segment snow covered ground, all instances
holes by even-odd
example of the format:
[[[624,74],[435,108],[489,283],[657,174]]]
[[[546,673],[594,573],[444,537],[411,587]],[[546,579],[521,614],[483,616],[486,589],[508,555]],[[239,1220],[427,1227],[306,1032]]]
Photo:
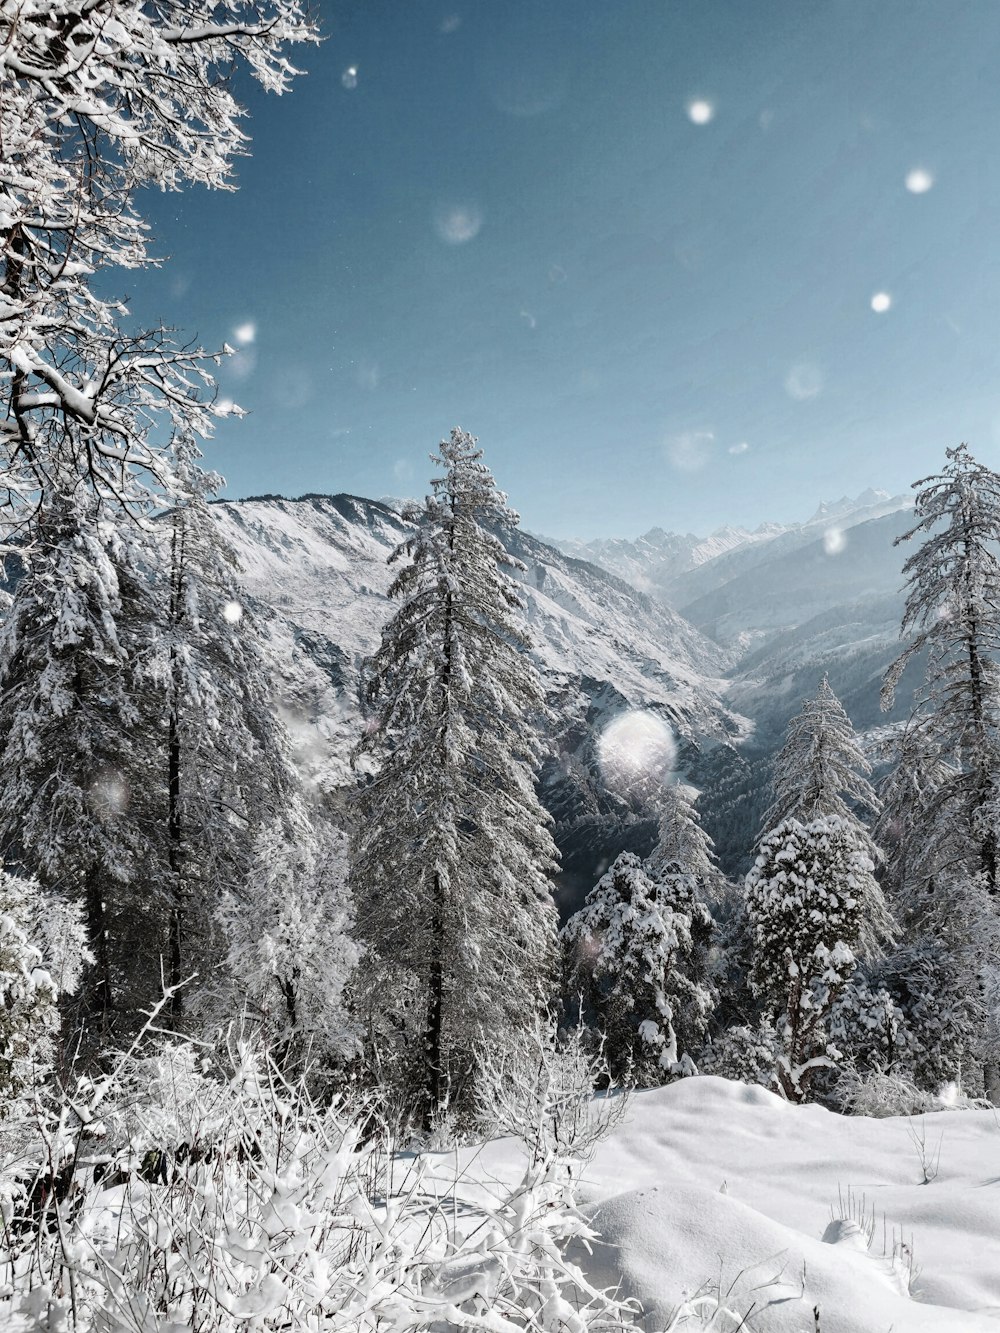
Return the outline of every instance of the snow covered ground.
[[[647,1329],[666,1329],[675,1310],[702,1288],[723,1291],[726,1305],[741,1317],[752,1310],[744,1329],[772,1333],[813,1333],[818,1306],[822,1333],[972,1333],[1000,1329],[1000,1119],[991,1111],[953,1111],[909,1118],[871,1119],[836,1115],[817,1106],[791,1106],[765,1090],[710,1076],[632,1095],[625,1118],[598,1147],[579,1194],[603,1242],[586,1262],[588,1273],[609,1284],[622,1280],[627,1293],[642,1301]],[[508,1140],[484,1148],[472,1170],[509,1179],[517,1174],[518,1152]],[[932,1175],[940,1146],[938,1174],[925,1185],[920,1142]],[[738,1321],[720,1319],[711,1329],[731,1333]],[[679,1329],[702,1327],[681,1321]]]

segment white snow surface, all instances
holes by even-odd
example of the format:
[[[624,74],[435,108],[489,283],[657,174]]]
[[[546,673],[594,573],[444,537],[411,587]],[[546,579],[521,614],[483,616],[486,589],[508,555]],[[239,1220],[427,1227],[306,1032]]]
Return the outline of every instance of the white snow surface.
[[[590,1257],[582,1256],[588,1274],[642,1301],[648,1330],[665,1329],[676,1310],[701,1290],[721,1288],[728,1308],[748,1318],[746,1333],[814,1333],[813,1308],[819,1306],[822,1333],[977,1333],[1000,1329],[1000,1124],[994,1111],[948,1111],[909,1118],[844,1117],[814,1105],[793,1106],[764,1089],[714,1077],[694,1077],[663,1088],[631,1094],[625,1118],[599,1146],[584,1173],[578,1196],[602,1240]],[[512,1140],[498,1140],[471,1157],[469,1173],[481,1180],[516,1178],[521,1152]],[[923,1184],[913,1133],[935,1153],[941,1141],[940,1171],[931,1183]],[[891,1254],[900,1237],[914,1256],[912,1278]],[[863,1214],[875,1221],[870,1247],[860,1229]],[[710,1327],[732,1333],[737,1321],[723,1319]],[[679,1330],[703,1326],[680,1322]]]

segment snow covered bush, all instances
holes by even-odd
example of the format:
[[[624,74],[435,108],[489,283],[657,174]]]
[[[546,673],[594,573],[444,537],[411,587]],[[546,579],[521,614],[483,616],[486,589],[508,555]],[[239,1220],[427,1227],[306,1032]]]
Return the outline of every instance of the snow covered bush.
[[[3,1174],[4,1226],[0,1242],[0,1322],[13,1333],[72,1330],[82,1333],[236,1333],[245,1329],[349,1333],[458,1327],[490,1333],[520,1329],[573,1333],[630,1326],[631,1308],[593,1286],[565,1253],[569,1242],[586,1245],[591,1232],[573,1203],[573,1143],[529,1155],[520,1181],[489,1194],[467,1183],[455,1158],[397,1157],[384,1133],[363,1134],[346,1108],[316,1105],[301,1081],[289,1082],[267,1054],[235,1040],[226,1065],[185,1044],[127,1052],[98,1080],[84,1080],[52,1107],[39,1107],[35,1138]]]
[[[869,857],[850,823],[838,816],[826,816],[805,824],[788,818],[763,840],[755,865],[747,877],[746,898],[753,943],[751,985],[778,1031],[779,1051],[774,1080],[784,1095],[795,1101],[804,1099],[818,1070],[835,1066],[842,1055],[833,1042],[828,1024],[832,1008],[854,974],[859,956],[873,956],[891,929],[891,921]]]
[[[689,964],[695,949],[691,911],[671,904],[663,887],[653,881],[636,855],[623,852],[586,898],[584,907],[568,922],[562,933],[568,961],[568,994],[582,998],[584,1013],[596,1022],[604,1036],[609,1067],[614,1079],[649,1085],[662,1082],[672,1074],[696,1072],[690,1052],[679,1049],[675,1015],[683,1009],[694,1016],[688,1026],[703,1033],[711,993],[689,977]]]
[[[352,935],[353,907],[348,883],[346,834],[319,821],[311,828],[301,804],[292,798],[283,820],[276,819],[259,832],[247,883],[223,894],[220,915],[229,950],[226,965],[236,992],[226,991],[228,1009],[242,1005],[247,1016],[259,1019],[276,1056],[286,1064],[305,1061],[340,1062],[353,1053],[356,1043],[344,1000],[344,989],[359,957]]]
[[[59,1027],[58,993],[33,930],[39,917],[37,885],[0,870],[0,1115],[23,1090],[37,1082],[51,1062],[53,1038]]]

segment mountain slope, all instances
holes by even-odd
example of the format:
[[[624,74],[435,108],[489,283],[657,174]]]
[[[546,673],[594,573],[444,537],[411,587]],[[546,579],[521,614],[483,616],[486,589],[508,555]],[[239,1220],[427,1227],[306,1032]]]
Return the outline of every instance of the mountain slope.
[[[726,706],[724,677],[734,655],[685,622],[677,613],[594,565],[567,556],[526,533],[515,531],[503,538],[525,567],[518,576],[527,606],[527,619],[554,715],[551,728],[553,755],[542,774],[541,793],[554,818],[571,900],[590,887],[603,864],[626,845],[647,850],[654,830],[603,784],[595,747],[602,731],[612,717],[630,709],[652,709],[668,720],[681,741],[684,766],[694,768],[704,753],[748,732],[748,723]],[[238,555],[248,593],[273,611],[271,630],[284,671],[283,710],[305,768],[327,793],[350,784],[349,754],[361,725],[356,689],[362,661],[377,645],[381,629],[392,609],[386,595],[393,573],[387,559],[410,529],[397,510],[380,502],[342,495],[252,499],[214,504],[211,511]]]

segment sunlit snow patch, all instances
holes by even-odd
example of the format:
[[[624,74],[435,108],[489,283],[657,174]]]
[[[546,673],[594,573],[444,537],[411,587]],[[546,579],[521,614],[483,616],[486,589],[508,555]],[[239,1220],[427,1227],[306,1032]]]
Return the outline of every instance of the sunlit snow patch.
[[[804,401],[815,397],[821,393],[824,385],[824,379],[822,371],[816,365],[809,363],[799,363],[790,369],[785,380],[785,389],[789,396],[798,401]]]
[[[243,613],[243,609],[240,603],[236,601],[228,601],[224,606],[222,612],[223,619],[230,624],[236,624],[241,620]]]
[[[714,118],[715,112],[714,106],[710,101],[703,99],[695,99],[688,104],[687,111],[688,118],[696,125],[706,125]]]
[[[823,540],[824,549],[827,555],[834,555],[838,554],[844,550],[846,543],[846,537],[843,531],[836,527],[832,527],[824,531]]]
[[[602,732],[597,748],[598,759],[604,779],[608,786],[622,795],[652,796],[668,780],[676,762],[676,744],[671,728],[663,719],[650,711],[634,710],[615,717]]]
[[[483,221],[482,212],[474,203],[442,205],[435,214],[434,223],[437,233],[442,240],[451,245],[459,245],[469,242],[477,236],[482,226]]]
[[[907,191],[916,194],[922,194],[928,192],[934,184],[934,178],[930,172],[922,168],[915,168],[907,174],[905,182]]]
[[[872,310],[876,313],[884,313],[888,311],[892,304],[892,299],[889,293],[883,291],[879,291],[872,296],[870,304]]]

